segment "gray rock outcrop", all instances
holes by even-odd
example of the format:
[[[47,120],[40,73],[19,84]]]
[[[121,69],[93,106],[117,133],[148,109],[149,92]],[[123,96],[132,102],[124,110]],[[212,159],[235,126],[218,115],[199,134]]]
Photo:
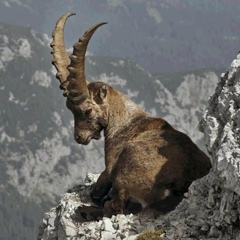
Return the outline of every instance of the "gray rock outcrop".
[[[208,175],[201,179],[196,180],[190,187],[183,201],[179,204],[175,210],[164,216],[160,216],[155,219],[145,215],[118,215],[111,218],[105,218],[97,222],[84,222],[75,218],[75,210],[80,206],[90,204],[89,193],[91,186],[95,181],[98,176],[89,174],[86,179],[85,185],[75,187],[64,195],[57,207],[53,208],[50,212],[45,214],[44,218],[39,227],[38,240],[42,240],[57,239],[61,240],[66,239],[135,239],[141,233],[147,230],[158,229],[164,229],[165,233],[164,239],[221,239],[225,240],[236,239],[240,239],[240,131],[240,53],[230,66],[228,70],[221,78],[216,88],[215,92],[209,100],[209,105],[200,123],[200,130],[204,132],[206,144],[211,157],[213,167]]]
[[[194,182],[190,187],[185,199],[179,205],[176,209],[167,216],[169,220],[168,230],[166,233],[166,239],[222,239],[226,240],[231,239],[240,239],[240,221],[239,217],[240,213],[240,180],[239,176],[240,172],[240,143],[239,139],[240,127],[240,53],[234,61],[233,61],[228,70],[221,78],[216,88],[215,92],[209,100],[209,105],[199,125],[200,130],[204,132],[206,144],[211,157],[213,167],[210,173],[205,177]]]

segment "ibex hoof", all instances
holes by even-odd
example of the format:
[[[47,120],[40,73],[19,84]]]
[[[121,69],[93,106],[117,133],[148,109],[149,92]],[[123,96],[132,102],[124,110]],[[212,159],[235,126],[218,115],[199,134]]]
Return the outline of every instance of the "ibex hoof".
[[[75,214],[73,218],[77,221],[81,222],[96,221],[97,221],[103,218],[103,209],[98,207],[92,206],[81,206],[83,207],[78,207],[75,212]]]

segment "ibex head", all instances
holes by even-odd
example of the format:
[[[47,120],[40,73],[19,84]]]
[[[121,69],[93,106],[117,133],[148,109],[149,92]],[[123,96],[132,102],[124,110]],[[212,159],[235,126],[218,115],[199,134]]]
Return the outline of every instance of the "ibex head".
[[[53,63],[57,70],[56,76],[60,82],[60,88],[64,91],[63,95],[67,98],[67,106],[74,115],[75,127],[74,138],[78,143],[86,145],[93,139],[99,139],[101,130],[106,127],[107,123],[106,98],[110,87],[101,82],[87,83],[85,75],[85,57],[87,46],[93,34],[101,25],[106,24],[106,22],[100,23],[88,29],[85,33],[73,47],[73,53],[69,57],[66,51],[64,39],[64,29],[66,21],[70,16],[75,15],[74,13],[68,13],[59,19],[53,32],[53,39],[51,46],[53,49],[52,53],[54,58]]]

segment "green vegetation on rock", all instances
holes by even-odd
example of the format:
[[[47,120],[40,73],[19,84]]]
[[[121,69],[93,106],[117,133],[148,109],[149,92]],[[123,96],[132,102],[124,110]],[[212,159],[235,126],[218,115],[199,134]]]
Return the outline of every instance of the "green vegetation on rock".
[[[136,239],[137,240],[163,240],[164,232],[163,230],[149,230],[151,231],[147,231],[139,235]]]

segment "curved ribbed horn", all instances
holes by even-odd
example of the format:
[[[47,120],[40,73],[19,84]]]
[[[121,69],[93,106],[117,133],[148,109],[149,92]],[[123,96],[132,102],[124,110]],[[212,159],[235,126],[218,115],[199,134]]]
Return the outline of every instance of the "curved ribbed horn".
[[[64,96],[67,96],[68,94],[67,88],[68,82],[66,81],[69,74],[69,70],[68,72],[67,67],[70,63],[70,60],[68,55],[66,51],[64,37],[64,29],[66,21],[70,16],[75,15],[75,13],[67,13],[59,19],[54,30],[52,34],[53,40],[50,45],[53,49],[52,53],[54,58],[55,59],[51,62],[55,67],[57,69],[57,73],[56,76],[59,80],[61,84],[60,83],[60,88],[65,91],[64,92]]]
[[[108,22],[104,22],[97,24],[87,30],[77,43],[74,44],[73,49],[73,54],[70,56],[71,62],[67,69],[68,69],[69,73],[70,73],[67,79],[69,82],[69,84],[67,88],[69,92],[69,93],[68,97],[73,101],[77,102],[81,102],[85,100],[89,95],[86,78],[85,75],[85,56],[88,44],[92,36],[97,29],[101,26],[107,23]]]

